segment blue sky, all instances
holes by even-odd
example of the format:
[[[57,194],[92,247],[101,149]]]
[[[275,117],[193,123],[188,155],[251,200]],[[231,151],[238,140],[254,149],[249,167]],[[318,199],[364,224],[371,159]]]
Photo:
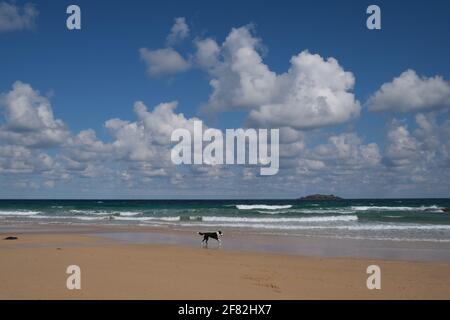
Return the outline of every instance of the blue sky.
[[[373,1],[97,1],[77,1],[82,13],[82,30],[69,31],[65,26],[68,1],[40,1],[32,5],[36,16],[26,17],[23,11],[29,1],[0,1],[0,90],[4,117],[0,119],[1,140],[0,167],[0,197],[77,197],[122,198],[161,197],[167,198],[274,197],[287,198],[315,192],[337,193],[346,197],[423,196],[449,196],[448,169],[450,158],[448,110],[450,104],[448,90],[450,45],[448,39],[450,28],[450,4],[446,1],[376,1],[381,8],[382,30],[366,29],[366,9]],[[190,168],[168,168],[155,158],[133,158],[132,151],[118,148],[121,132],[106,129],[105,124],[110,118],[140,123],[132,109],[136,101],[143,101],[149,112],[160,103],[178,101],[174,114],[183,113],[186,120],[199,117],[209,126],[222,129],[239,127],[248,124],[275,126],[269,118],[256,124],[251,112],[262,114],[261,104],[268,104],[265,110],[276,117],[279,110],[270,108],[279,97],[271,97],[266,101],[242,105],[212,99],[211,79],[217,79],[227,89],[225,70],[199,67],[197,42],[210,39],[219,46],[220,55],[226,55],[226,40],[234,30],[247,31],[236,35],[260,40],[253,48],[264,65],[279,77],[289,70],[291,58],[306,50],[322,59],[318,63],[325,66],[329,57],[336,59],[340,71],[351,73],[355,83],[344,89],[360,107],[356,115],[344,116],[349,107],[339,103],[344,119],[321,122],[312,129],[293,120],[278,126],[295,132],[296,141],[290,141],[288,149],[297,141],[297,152],[288,156],[278,176],[270,178],[254,176],[250,168],[206,168],[207,173]],[[21,82],[16,91],[25,86],[47,101],[53,113],[53,120],[60,119],[65,127],[58,141],[50,145],[28,142],[33,132],[18,133],[10,124],[16,80]],[[186,64],[186,70],[150,74],[147,70],[156,63],[142,57],[141,48],[151,51],[167,48],[177,53]],[[188,31],[170,44],[167,40],[176,19],[181,17]],[[91,128],[96,134],[91,146],[75,141],[78,134]],[[401,78],[391,90],[369,103],[370,98],[385,84],[394,83],[394,78]],[[30,20],[29,24],[4,27],[17,16],[11,16],[11,6],[17,10],[19,17]],[[304,114],[292,103],[286,101],[280,112],[292,112],[292,119]],[[44,166],[30,161],[46,155],[50,157]],[[408,95],[417,91],[417,99],[397,100]],[[89,156],[78,158],[73,156],[88,149]],[[156,128],[145,128],[145,134],[151,135]],[[214,103],[226,104],[215,110]],[[408,79],[416,82],[405,88]],[[151,151],[160,154],[168,148]],[[414,72],[400,77],[407,69]],[[391,190],[383,190],[387,184],[392,186]],[[93,152],[94,145],[103,150]],[[13,139],[8,129],[16,132]],[[155,143],[150,137],[145,143]],[[237,193],[236,186],[243,186]],[[234,94],[224,91],[225,96]]]

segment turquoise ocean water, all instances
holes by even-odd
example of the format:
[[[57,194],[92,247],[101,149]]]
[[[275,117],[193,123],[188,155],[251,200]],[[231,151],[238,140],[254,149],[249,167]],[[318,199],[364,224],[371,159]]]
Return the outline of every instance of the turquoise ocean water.
[[[270,200],[0,200],[0,224],[6,225],[39,224],[92,224],[115,225],[152,226],[172,228],[186,228],[200,230],[231,229],[244,232],[347,238],[437,241],[442,242],[450,242],[450,214],[441,209],[450,207],[450,199],[357,199],[355,200],[329,201]]]

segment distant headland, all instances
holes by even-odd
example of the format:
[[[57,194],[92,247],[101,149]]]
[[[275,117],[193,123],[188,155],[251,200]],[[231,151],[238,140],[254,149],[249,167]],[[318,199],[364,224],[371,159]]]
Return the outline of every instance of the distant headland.
[[[343,198],[333,195],[313,194],[315,195],[310,195],[303,197],[299,198],[299,200],[320,201],[324,201],[337,200],[343,200]]]

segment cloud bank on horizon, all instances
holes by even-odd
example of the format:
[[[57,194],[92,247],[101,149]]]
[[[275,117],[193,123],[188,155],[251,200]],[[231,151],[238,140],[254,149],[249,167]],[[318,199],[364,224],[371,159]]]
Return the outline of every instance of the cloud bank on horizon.
[[[72,133],[66,120],[55,117],[51,98],[41,93],[39,83],[31,83],[18,79],[0,97],[0,176],[1,196],[12,194],[22,195],[37,191],[64,197],[266,197],[272,195],[283,197],[315,192],[335,193],[358,197],[376,195],[396,196],[446,194],[450,191],[450,120],[447,114],[450,103],[450,83],[440,75],[424,76],[410,68],[382,85],[364,101],[353,92],[358,79],[334,57],[324,57],[305,48],[291,57],[286,72],[276,72],[263,60],[267,50],[262,39],[256,36],[256,27],[251,24],[232,28],[223,40],[193,34],[186,17],[176,17],[161,48],[135,48],[149,76],[162,80],[189,72],[203,72],[210,89],[204,104],[198,106],[198,117],[187,117],[176,109],[184,101],[164,101],[151,108],[142,101],[136,101],[132,107],[134,120],[114,118],[108,120],[102,125],[109,139],[101,139],[93,128]],[[262,128],[280,128],[280,172],[274,177],[259,177],[257,168],[220,165],[174,166],[170,160],[170,135],[177,127],[192,130],[193,122],[200,119],[207,124],[211,116],[220,117],[225,113],[242,112],[245,118],[243,126]],[[32,5],[18,6],[5,2],[0,2],[0,31],[9,32],[33,28],[38,12]],[[356,130],[352,123],[362,117],[373,117],[382,114],[388,115],[382,144]],[[190,42],[191,52],[179,49],[184,42]],[[63,186],[67,188],[61,195],[54,191]],[[413,121],[405,121],[406,116],[412,117]],[[340,127],[340,132],[328,131]]]

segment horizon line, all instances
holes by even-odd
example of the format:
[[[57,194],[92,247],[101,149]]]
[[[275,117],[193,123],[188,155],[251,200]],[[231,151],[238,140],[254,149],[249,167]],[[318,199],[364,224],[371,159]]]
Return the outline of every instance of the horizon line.
[[[9,201],[26,200],[33,201],[40,200],[47,201],[51,200],[66,201],[234,201],[238,200],[243,201],[291,201],[295,200],[308,201],[335,201],[358,200],[427,200],[432,200],[434,199],[439,200],[446,199],[450,200],[450,196],[448,197],[403,197],[397,198],[395,197],[391,198],[385,197],[387,198],[344,198],[333,200],[316,200],[300,199],[303,197],[293,198],[119,198],[115,199],[109,198],[1,198],[0,196],[0,201]]]

